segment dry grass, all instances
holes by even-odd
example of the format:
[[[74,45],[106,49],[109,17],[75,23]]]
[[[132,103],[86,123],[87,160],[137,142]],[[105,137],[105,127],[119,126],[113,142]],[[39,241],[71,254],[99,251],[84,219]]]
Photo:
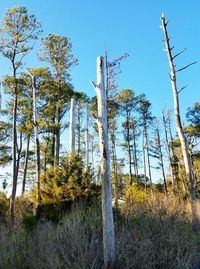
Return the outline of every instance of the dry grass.
[[[156,198],[149,199],[141,202],[125,204],[120,212],[115,212],[115,220],[117,252],[118,268],[125,269],[193,269],[199,257],[198,236],[191,230],[190,213],[186,205],[180,204],[177,200],[172,198],[168,199],[156,196]],[[101,269],[103,264],[102,243],[101,213],[97,204],[90,208],[86,208],[82,203],[74,206],[72,212],[65,217],[59,224],[53,224],[49,222],[38,223],[33,231],[27,234],[23,228],[18,228],[12,235],[5,226],[1,225],[0,230],[0,269]]]

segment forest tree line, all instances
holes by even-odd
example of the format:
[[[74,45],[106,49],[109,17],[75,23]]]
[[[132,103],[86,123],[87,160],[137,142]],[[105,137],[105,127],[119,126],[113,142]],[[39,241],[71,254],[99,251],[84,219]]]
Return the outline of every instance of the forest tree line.
[[[102,203],[104,250],[104,263],[108,266],[115,263],[115,240],[112,211],[112,194],[116,209],[119,201],[136,189],[143,191],[146,195],[153,196],[157,193],[163,193],[167,197],[174,196],[180,200],[188,200],[191,206],[194,226],[198,225],[197,199],[199,198],[200,164],[199,140],[200,136],[200,103],[196,102],[189,107],[186,115],[187,125],[183,126],[180,113],[181,105],[179,101],[179,94],[185,88],[177,89],[177,73],[186,69],[195,63],[190,64],[177,70],[174,62],[176,57],[183,53],[173,54],[167,30],[167,23],[164,16],[161,17],[164,39],[170,70],[170,78],[174,99],[174,110],[163,108],[158,119],[153,115],[151,102],[144,93],[139,93],[133,89],[119,88],[118,81],[121,71],[121,63],[127,60],[128,52],[111,60],[106,50],[104,57],[97,57],[97,83],[91,82],[98,96],[90,97],[86,91],[80,92],[75,89],[72,82],[72,68],[78,64],[78,59],[73,55],[71,42],[69,38],[51,33],[39,40],[43,28],[34,15],[30,15],[25,7],[14,7],[7,10],[0,29],[0,52],[9,63],[12,72],[4,75],[1,82],[6,98],[1,100],[0,141],[0,163],[4,170],[12,165],[12,173],[1,175],[3,192],[7,192],[10,177],[12,182],[9,210],[10,219],[14,224],[15,216],[15,205],[17,190],[21,197],[27,196],[39,208],[40,204],[73,201],[79,197],[89,197],[95,195],[99,192],[99,186],[102,185]],[[41,44],[37,53],[38,64],[45,63],[43,67],[35,68],[25,65],[25,58],[31,51],[36,40]],[[160,178],[155,178],[154,173],[155,169],[160,172]],[[175,119],[176,134],[172,127],[173,115]],[[63,148],[63,143],[69,145],[68,149]]]
[[[83,171],[89,171],[92,175],[89,181],[95,183],[98,179],[98,168],[95,154],[98,150],[98,135],[96,122],[97,112],[97,97],[90,97],[84,92],[77,92],[71,82],[71,69],[79,63],[72,53],[72,45],[68,37],[49,34],[40,40],[40,48],[37,54],[38,60],[46,63],[49,67],[32,68],[24,64],[24,59],[33,48],[34,41],[38,39],[42,31],[41,25],[33,15],[29,15],[27,9],[23,7],[14,7],[6,11],[1,28],[1,43],[0,50],[2,54],[10,63],[12,73],[3,75],[2,84],[4,91],[9,98],[2,100],[5,108],[3,110],[1,102],[1,165],[5,167],[12,163],[12,202],[15,198],[17,185],[23,193],[35,185],[38,203],[42,200],[43,186],[44,182],[48,183],[49,174],[54,174],[54,177],[64,169],[66,161],[70,162],[70,156],[78,157],[85,167]],[[109,56],[105,51],[105,72],[106,100],[108,116],[108,127],[111,158],[111,167],[112,185],[117,197],[122,196],[124,186],[134,184],[153,191],[155,179],[151,177],[154,169],[160,170],[162,181],[155,187],[166,193],[173,191],[176,195],[188,197],[188,183],[186,178],[179,137],[175,135],[171,127],[173,111],[167,109],[163,109],[159,118],[153,117],[151,103],[143,92],[139,94],[131,89],[119,89],[117,82],[120,74],[120,63],[130,56],[127,53],[110,61]],[[194,168],[195,184],[198,193],[199,172],[199,148],[198,150],[200,105],[198,102],[190,106],[186,115],[188,124],[184,128],[184,133],[187,138],[187,144]],[[68,152],[62,152],[62,144],[65,140],[71,142]],[[3,175],[3,188],[7,187],[7,176]],[[63,137],[62,132],[69,127],[69,136]],[[123,149],[126,158],[120,156]]]

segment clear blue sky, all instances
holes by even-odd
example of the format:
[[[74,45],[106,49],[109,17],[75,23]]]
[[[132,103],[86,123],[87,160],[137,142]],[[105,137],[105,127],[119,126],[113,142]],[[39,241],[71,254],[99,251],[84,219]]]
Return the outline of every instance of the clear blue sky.
[[[35,14],[38,19],[42,24],[44,32],[43,36],[51,32],[56,34],[68,36],[73,44],[73,53],[79,60],[79,65],[72,70],[73,83],[76,89],[86,91],[90,96],[95,94],[89,82],[96,79],[96,57],[104,53],[104,48],[106,44],[110,58],[118,57],[125,52],[129,53],[130,57],[122,63],[122,73],[120,77],[119,84],[120,88],[132,88],[138,93],[144,92],[152,103],[154,116],[159,116],[161,110],[164,106],[172,108],[172,96],[168,73],[168,66],[166,54],[163,50],[164,46],[162,42],[163,34],[160,28],[160,16],[163,11],[169,20],[169,28],[171,39],[175,48],[175,53],[186,47],[189,49],[177,60],[177,66],[182,66],[193,61],[198,61],[198,64],[181,73],[178,77],[180,87],[188,83],[188,88],[181,93],[182,114],[185,114],[186,108],[190,106],[194,101],[199,101],[200,97],[199,89],[200,81],[200,25],[199,21],[200,5],[200,1],[196,0],[185,1],[177,0],[136,0],[103,0],[99,1],[91,0],[28,0],[2,0],[0,4],[0,15],[1,19],[7,8],[18,5],[23,5],[27,7],[30,13]],[[38,66],[36,59],[36,51],[33,51],[26,60],[27,65]],[[5,62],[0,55],[0,60],[3,64],[0,65],[0,76],[9,71]]]

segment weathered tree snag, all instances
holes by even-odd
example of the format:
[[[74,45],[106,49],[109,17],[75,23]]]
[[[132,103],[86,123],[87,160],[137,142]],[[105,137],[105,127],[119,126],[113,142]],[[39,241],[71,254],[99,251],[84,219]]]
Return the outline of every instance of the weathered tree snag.
[[[196,199],[196,195],[194,181],[194,174],[192,164],[190,157],[188,148],[186,138],[184,134],[180,116],[178,91],[177,87],[176,78],[176,72],[186,69],[187,67],[191,65],[191,64],[185,67],[175,71],[174,58],[180,54],[179,52],[176,56],[172,56],[172,48],[170,47],[170,43],[167,30],[167,23],[165,20],[165,18],[163,14],[161,18],[163,32],[164,34],[164,39],[170,70],[170,77],[173,94],[174,102],[174,114],[176,127],[181,146],[185,169],[186,175],[187,180],[189,185],[190,198],[190,202],[193,216],[193,223],[195,227],[199,222],[197,210]]]
[[[106,98],[106,94],[104,78],[104,58],[100,56],[97,59],[97,86],[93,81],[92,84],[97,94],[98,110],[98,116],[97,120],[99,135],[99,142],[101,165],[101,169],[100,173],[102,185],[102,206],[103,228],[103,239],[104,261],[104,269],[110,269],[115,267],[115,239],[113,218],[112,201],[112,196],[110,178],[110,162],[109,143],[108,136],[107,119]]]
[[[75,120],[76,112],[75,114],[76,108],[76,102],[75,98],[71,98],[71,102],[70,115],[70,148],[69,152],[70,158],[73,158],[75,155]]]

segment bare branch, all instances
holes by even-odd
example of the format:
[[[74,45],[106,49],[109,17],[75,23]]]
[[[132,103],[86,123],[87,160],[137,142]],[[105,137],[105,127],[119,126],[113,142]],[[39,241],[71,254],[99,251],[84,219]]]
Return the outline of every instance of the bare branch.
[[[91,81],[91,83],[95,90],[96,90],[97,86],[95,82]]]
[[[186,66],[175,71],[176,73],[186,69],[192,65],[196,64],[198,62],[194,62],[190,64],[189,64]]]
[[[178,53],[174,56],[172,58],[173,60],[178,56],[187,50],[187,48],[184,48],[183,50]]]
[[[182,87],[178,92],[178,94],[183,90],[186,88],[187,88],[188,85],[186,85]]]

